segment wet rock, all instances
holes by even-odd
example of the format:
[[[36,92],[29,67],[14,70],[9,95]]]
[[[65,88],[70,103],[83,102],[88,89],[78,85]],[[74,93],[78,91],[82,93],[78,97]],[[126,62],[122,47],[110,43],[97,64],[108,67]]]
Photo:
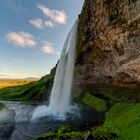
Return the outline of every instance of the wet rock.
[[[9,109],[5,107],[5,109],[4,107],[1,111],[0,109],[0,140],[10,140],[10,138],[14,130],[15,126],[15,122],[14,118],[15,114],[14,111],[10,110]]]
[[[15,130],[11,136],[11,139],[9,140],[31,140],[33,138],[29,136],[24,134],[20,131],[19,130]]]
[[[93,135],[89,132],[88,132],[84,140],[94,140],[94,139]]]
[[[0,140],[9,140],[12,134],[15,127],[15,124],[10,122],[6,123],[1,123],[0,126]]]

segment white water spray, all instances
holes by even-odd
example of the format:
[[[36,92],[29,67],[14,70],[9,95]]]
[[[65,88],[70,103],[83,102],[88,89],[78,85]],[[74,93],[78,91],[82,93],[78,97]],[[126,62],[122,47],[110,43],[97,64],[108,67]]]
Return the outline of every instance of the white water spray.
[[[71,93],[73,78],[74,67],[75,61],[75,49],[76,43],[77,25],[77,21],[71,30],[64,44],[64,46],[61,55],[56,71],[56,73],[52,90],[50,99],[49,106],[41,106],[35,109],[34,113],[33,114],[32,119],[34,119],[45,116],[50,115],[52,115],[58,117],[65,118],[67,113],[72,111],[70,110],[73,108],[71,104]]]
[[[75,53],[76,33],[77,29],[75,24],[74,26],[70,32],[66,41],[64,45],[64,46],[59,63],[57,67],[56,74],[54,81],[54,83],[51,94],[49,107],[53,114],[57,116],[64,116],[65,114],[69,109],[71,105],[71,90],[73,78],[73,74],[75,61]]]

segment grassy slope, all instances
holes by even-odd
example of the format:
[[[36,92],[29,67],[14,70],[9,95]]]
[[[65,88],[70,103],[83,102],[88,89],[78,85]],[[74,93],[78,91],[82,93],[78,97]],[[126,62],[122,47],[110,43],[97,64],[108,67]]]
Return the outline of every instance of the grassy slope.
[[[20,86],[13,87],[9,87],[1,89],[0,90],[0,99],[5,100],[34,100],[38,99],[37,100],[43,97],[44,93],[47,93],[50,89],[53,83],[54,75],[52,72],[51,74],[50,74],[46,76],[45,76],[38,81],[27,84]]]
[[[11,87],[16,86],[23,85],[33,82],[32,80],[0,80],[0,89],[8,87]]]
[[[131,103],[118,103],[112,107],[110,111],[106,114],[106,117],[105,122],[103,126],[109,128],[117,129],[119,133],[117,134],[119,135],[118,140],[140,140],[140,133],[139,135],[140,127],[140,103],[133,104]]]

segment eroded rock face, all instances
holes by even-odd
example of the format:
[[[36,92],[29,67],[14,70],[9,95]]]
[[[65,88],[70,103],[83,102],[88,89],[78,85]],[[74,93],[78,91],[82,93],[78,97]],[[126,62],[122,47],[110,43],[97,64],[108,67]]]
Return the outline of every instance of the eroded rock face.
[[[135,96],[139,101],[140,97],[139,95],[140,91],[139,86],[140,88],[140,0],[85,0],[85,3],[82,12],[79,17],[78,29],[77,46],[77,53],[75,73],[75,79],[76,87],[87,89],[96,85],[101,84],[106,84],[110,86],[114,86],[126,88],[130,88],[135,94]]]

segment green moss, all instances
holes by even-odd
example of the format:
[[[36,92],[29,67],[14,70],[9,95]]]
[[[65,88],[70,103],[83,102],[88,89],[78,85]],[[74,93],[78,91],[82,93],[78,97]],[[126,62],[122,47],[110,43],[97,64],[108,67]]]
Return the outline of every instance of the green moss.
[[[78,138],[76,137],[81,138],[83,138],[84,137],[84,133],[75,131],[67,133],[62,133],[58,134],[56,138],[54,139],[57,140],[67,140],[71,138]]]
[[[1,111],[4,107],[5,109],[5,105],[1,103],[0,104],[0,109]]]
[[[46,140],[53,137],[54,139],[55,140],[67,140],[71,138],[77,138],[75,137],[82,138],[83,138],[85,133],[83,132],[81,132],[77,131],[70,126],[66,125],[65,125],[63,126],[62,126],[59,128],[57,133],[51,132],[50,132],[39,138],[33,139],[34,140]]]
[[[102,112],[107,110],[107,106],[106,102],[102,99],[94,97],[94,96],[88,93],[85,93],[82,99],[82,102],[86,105],[93,108],[98,111],[101,112]]]
[[[92,135],[94,136],[95,140],[97,139],[98,140],[98,139],[102,140],[106,139],[104,140],[113,140],[118,137],[117,136],[118,131],[114,129],[111,129],[103,127],[94,127],[96,128],[92,128]]]
[[[37,138],[33,138],[32,140],[47,140],[51,137],[53,137],[53,138],[57,136],[57,134],[53,132],[50,132],[46,134],[41,137]]]
[[[71,126],[67,125],[63,125],[65,126],[62,126],[58,129],[58,133],[68,133],[73,131],[74,130]]]
[[[103,126],[109,128],[113,129],[117,129],[119,132],[119,138],[118,136],[117,140],[140,140],[139,129],[140,131],[140,103],[135,104],[125,103],[117,103],[116,105],[112,107],[110,111],[106,114],[106,117],[105,122]]]

